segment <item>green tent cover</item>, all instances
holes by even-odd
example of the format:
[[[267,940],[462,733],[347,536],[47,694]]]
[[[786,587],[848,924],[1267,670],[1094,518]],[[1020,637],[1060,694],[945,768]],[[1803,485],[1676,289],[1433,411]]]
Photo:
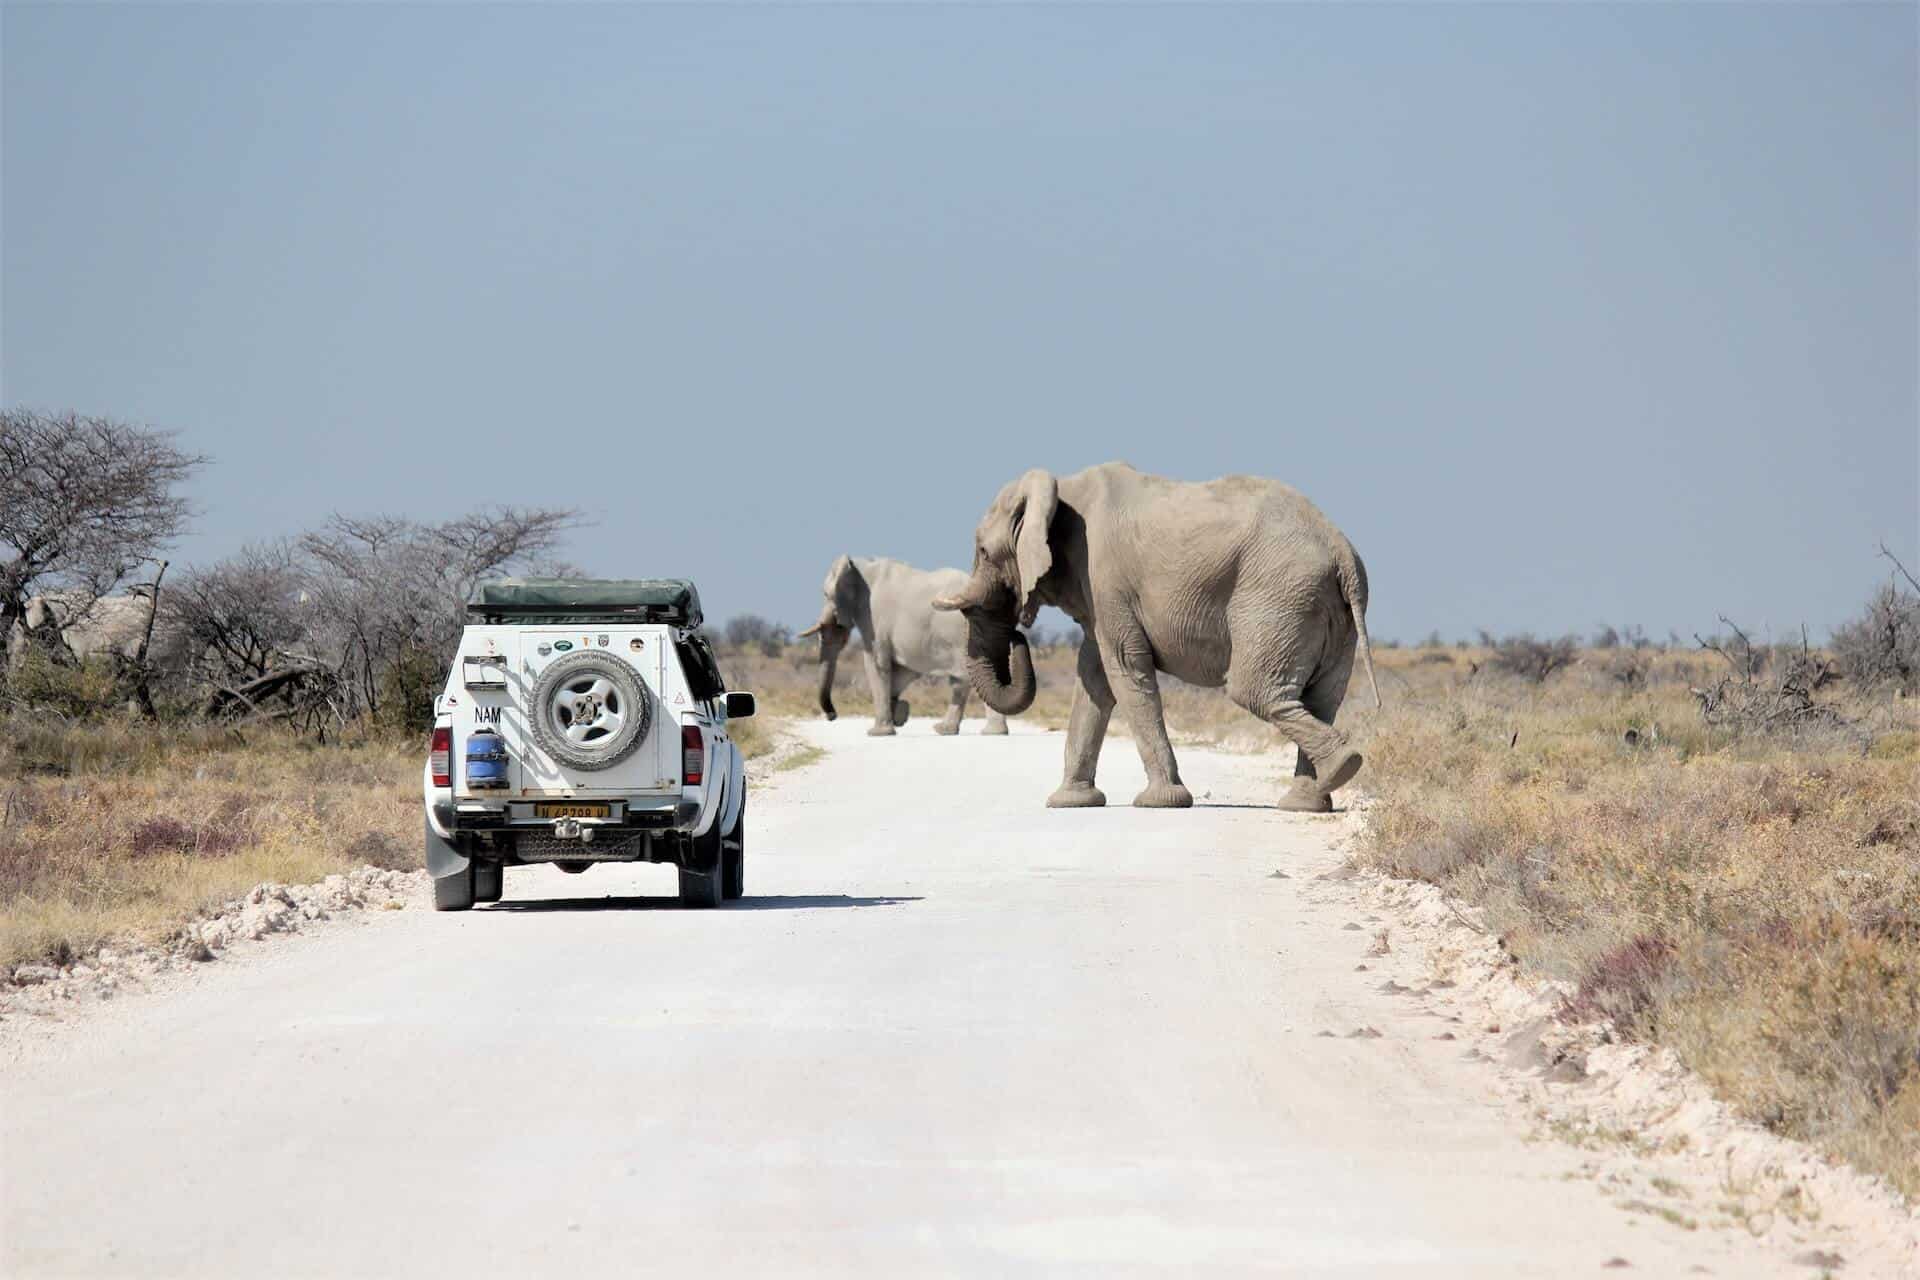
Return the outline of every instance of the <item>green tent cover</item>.
[[[697,591],[691,581],[680,579],[605,580],[562,578],[504,578],[478,583],[468,604],[468,612],[481,615],[575,619],[587,616],[641,617],[688,626],[698,626],[704,620]]]

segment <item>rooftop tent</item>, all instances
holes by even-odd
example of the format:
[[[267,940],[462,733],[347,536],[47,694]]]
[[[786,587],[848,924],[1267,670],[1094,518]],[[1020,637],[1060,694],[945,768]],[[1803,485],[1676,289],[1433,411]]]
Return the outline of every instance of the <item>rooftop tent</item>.
[[[593,619],[659,622],[695,628],[704,621],[698,595],[692,581],[677,579],[607,580],[564,578],[504,578],[478,583],[467,606],[469,616],[490,621],[539,622],[567,622]]]

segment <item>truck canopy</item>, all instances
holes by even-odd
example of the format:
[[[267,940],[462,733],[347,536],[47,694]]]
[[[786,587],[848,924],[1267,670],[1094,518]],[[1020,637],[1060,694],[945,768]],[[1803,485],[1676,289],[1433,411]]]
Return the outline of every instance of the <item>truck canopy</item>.
[[[595,579],[514,577],[485,581],[476,586],[467,606],[468,617],[492,623],[563,623],[581,621],[646,621],[696,628],[704,621],[698,594],[691,580],[680,579],[599,580]]]

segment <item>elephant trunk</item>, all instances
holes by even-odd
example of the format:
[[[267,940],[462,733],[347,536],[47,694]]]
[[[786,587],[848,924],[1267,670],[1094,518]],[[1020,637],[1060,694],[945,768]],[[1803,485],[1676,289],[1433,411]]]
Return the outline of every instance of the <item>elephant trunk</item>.
[[[1022,714],[1032,705],[1036,692],[1036,679],[1026,636],[1010,624],[984,621],[976,617],[970,619],[966,658],[966,671],[974,690],[993,711],[1010,716]]]
[[[837,665],[837,653],[832,655],[823,655],[820,680],[818,688],[818,703],[823,714],[830,721],[837,719],[837,711],[832,699],[832,688],[835,680]]]
[[[814,625],[800,633],[804,637],[817,634],[820,638],[819,658],[821,669],[817,695],[818,705],[829,722],[837,718],[837,710],[832,699],[832,691],[836,676],[838,659],[851,635],[851,628],[841,624],[833,606],[829,604]]]

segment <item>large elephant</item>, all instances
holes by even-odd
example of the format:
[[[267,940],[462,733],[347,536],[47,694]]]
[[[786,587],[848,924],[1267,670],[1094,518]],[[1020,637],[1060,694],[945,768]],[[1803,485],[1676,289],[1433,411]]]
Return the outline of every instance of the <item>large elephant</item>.
[[[876,719],[869,735],[888,736],[907,721],[909,706],[901,695],[914,678],[942,675],[948,679],[950,699],[946,716],[934,726],[936,734],[957,734],[969,692],[964,662],[968,627],[958,616],[934,611],[933,598],[962,589],[968,576],[958,569],[921,570],[893,559],[839,557],[830,568],[822,590],[827,601],[818,621],[800,634],[820,637],[819,706],[830,721],[838,716],[831,697],[839,655],[857,628],[865,644],[865,659]],[[1004,715],[990,709],[982,733],[1003,735],[1008,731]]]
[[[1034,700],[1034,668],[1019,626],[1029,625],[1042,604],[1059,606],[1084,629],[1067,740],[1064,782],[1047,800],[1050,807],[1089,807],[1106,803],[1094,780],[1098,756],[1116,701],[1126,713],[1150,781],[1135,806],[1190,807],[1167,734],[1156,674],[1161,670],[1196,686],[1224,687],[1236,703],[1278,728],[1299,747],[1295,782],[1279,804],[1288,811],[1328,812],[1333,791],[1353,778],[1363,760],[1333,724],[1359,650],[1374,681],[1365,623],[1367,583],[1364,567],[1347,538],[1299,492],[1272,480],[1240,476],[1193,484],[1143,474],[1123,463],[1108,463],[1059,479],[1044,470],[1032,470],[1003,489],[978,524],[972,573],[962,588],[933,602],[936,609],[961,611],[968,621],[967,671],[975,689],[994,710],[1019,715]]]

